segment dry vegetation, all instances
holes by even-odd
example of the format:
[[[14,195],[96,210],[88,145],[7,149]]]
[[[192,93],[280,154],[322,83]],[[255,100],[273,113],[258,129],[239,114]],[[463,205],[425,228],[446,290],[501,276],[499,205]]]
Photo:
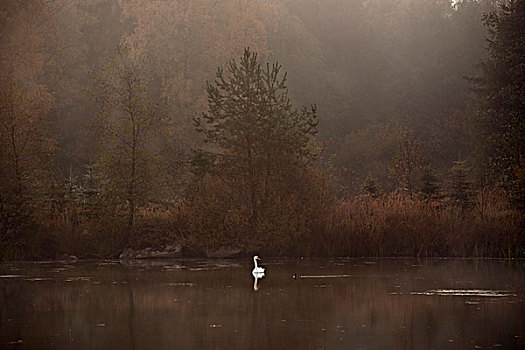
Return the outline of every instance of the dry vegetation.
[[[4,2],[0,11],[0,260],[57,258],[65,253],[83,257],[117,257],[123,249],[180,243],[195,255],[224,245],[276,256],[462,256],[518,258],[525,257],[525,146],[524,83],[525,1],[464,0],[451,5],[451,1],[399,1],[386,5],[383,0],[326,1],[320,13],[318,0],[288,1],[227,0],[119,1],[28,0]]]
[[[511,208],[503,196],[493,193],[489,202],[485,203],[476,202],[475,208],[465,210],[448,200],[434,200],[430,201],[407,196],[397,193],[392,193],[376,198],[369,196],[357,197],[342,203],[336,207],[325,229],[327,241],[331,243],[327,250],[330,254],[356,256],[366,255],[383,256],[422,256],[501,257],[510,258],[523,256],[523,227],[525,223],[523,212]]]
[[[231,210],[219,210],[221,203],[217,203],[215,215],[187,202],[150,206],[139,211],[137,225],[131,234],[129,246],[136,248],[151,246],[158,247],[173,243],[181,243],[195,254],[209,248],[216,248],[226,245],[244,248],[246,252],[261,251],[266,255],[281,256],[432,256],[521,258],[525,257],[525,216],[523,212],[512,207],[502,193],[493,191],[483,196],[477,195],[474,205],[466,210],[449,199],[428,200],[396,192],[376,197],[366,195],[338,201],[330,201],[326,197],[317,203],[310,201],[311,207],[301,212],[293,208],[291,201],[276,203],[269,218],[261,221],[253,233],[242,212]],[[125,214],[120,221],[112,217],[90,218],[87,212],[70,207],[56,213],[47,231],[52,232],[49,247],[55,247],[56,251],[87,257],[115,257],[124,248]]]

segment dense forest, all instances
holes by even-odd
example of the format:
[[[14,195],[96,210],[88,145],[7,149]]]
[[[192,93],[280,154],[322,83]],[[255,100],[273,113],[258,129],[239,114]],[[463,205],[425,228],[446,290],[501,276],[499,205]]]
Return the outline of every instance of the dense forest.
[[[0,3],[0,259],[44,259],[71,253],[80,257],[117,257],[123,249],[180,243],[192,254],[227,246],[274,256],[447,256],[524,257],[525,251],[525,1],[521,0],[274,0],[7,0]]]

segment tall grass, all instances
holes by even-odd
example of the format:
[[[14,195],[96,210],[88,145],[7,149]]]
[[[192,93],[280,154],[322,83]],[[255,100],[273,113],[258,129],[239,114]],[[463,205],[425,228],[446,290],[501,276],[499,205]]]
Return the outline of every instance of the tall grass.
[[[117,257],[128,243],[129,232],[123,208],[116,206],[96,207],[96,208],[70,203],[64,205],[48,207],[49,219],[43,222],[56,244],[56,248],[55,255],[70,254],[83,257],[98,258],[108,258]]]
[[[329,217],[324,228],[326,250],[330,255],[353,256],[431,256],[480,257],[525,257],[525,238],[524,234],[525,216],[520,210],[513,209],[501,193],[491,192],[488,197],[477,197],[472,209],[466,209],[447,199],[433,200],[431,201],[398,193],[392,193],[379,197],[363,196],[341,201]]]
[[[270,205],[253,230],[247,223],[247,214],[242,207],[225,208],[223,201],[198,200],[191,203],[184,201],[152,205],[139,209],[135,226],[130,232],[125,216],[125,209],[110,205],[96,209],[70,204],[48,208],[33,220],[37,225],[36,233],[24,241],[23,249],[3,247],[2,259],[47,258],[67,253],[83,257],[116,257],[125,247],[142,248],[149,246],[158,247],[168,244],[181,243],[195,252],[226,245],[244,248],[248,252],[256,250],[270,256],[426,256],[525,258],[525,213],[513,207],[505,194],[494,190],[485,190],[477,193],[471,206],[466,207],[448,199],[429,200],[396,192],[376,197],[367,195],[338,200],[322,192],[312,194],[312,198],[273,197]]]

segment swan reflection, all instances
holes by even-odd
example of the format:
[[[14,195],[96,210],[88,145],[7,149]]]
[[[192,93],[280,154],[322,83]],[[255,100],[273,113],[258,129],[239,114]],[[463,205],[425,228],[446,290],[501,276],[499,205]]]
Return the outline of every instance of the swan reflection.
[[[253,287],[254,291],[258,291],[259,287],[258,286],[258,280],[264,277],[264,272],[262,273],[257,273],[259,274],[253,273],[252,273],[254,277],[254,283]]]

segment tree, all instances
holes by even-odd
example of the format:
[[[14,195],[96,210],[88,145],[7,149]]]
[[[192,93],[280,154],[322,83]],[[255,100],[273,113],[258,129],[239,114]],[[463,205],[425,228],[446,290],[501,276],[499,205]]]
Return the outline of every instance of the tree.
[[[366,177],[372,177],[376,180],[379,187],[386,191],[392,190],[392,182],[389,176],[389,170],[390,164],[397,151],[403,130],[398,123],[388,122],[387,123],[375,124],[363,129],[359,129],[351,133],[341,142],[336,154],[336,165],[341,168],[352,170],[341,173],[341,180],[349,189],[350,193],[357,194],[362,190],[361,185],[362,179],[366,179]]]
[[[248,45],[261,54],[266,54],[269,28],[274,19],[278,15],[273,2],[245,0],[175,0],[171,1],[157,0],[148,1],[132,0],[120,1],[124,17],[134,22],[134,31],[124,38],[125,42],[141,45],[150,56],[154,73],[159,80],[161,96],[167,98],[174,115],[179,121],[192,122],[185,119],[188,115],[194,115],[206,107],[206,97],[202,82],[213,77],[214,67],[225,64],[238,52]],[[191,123],[183,126],[191,127]]]
[[[155,184],[159,177],[159,156],[153,136],[158,132],[162,114],[162,110],[159,104],[152,98],[143,56],[136,48],[118,47],[116,55],[109,60],[105,69],[99,74],[94,77],[95,88],[93,96],[99,107],[99,111],[93,121],[93,125],[99,134],[101,144],[98,157],[98,164],[107,183],[105,191],[127,208],[127,219],[128,229],[133,226],[137,205],[146,202],[155,188]]]
[[[210,168],[230,185],[248,211],[251,227],[255,226],[268,202],[268,196],[278,190],[280,197],[287,197],[286,190],[292,191],[301,175],[301,169],[314,159],[313,138],[316,132],[318,123],[315,106],[303,107],[299,110],[293,107],[290,101],[286,84],[286,73],[281,75],[281,66],[277,63],[261,66],[255,53],[246,48],[238,64],[234,59],[229,64],[227,70],[218,68],[215,82],[207,84],[209,111],[194,119],[197,130],[204,134],[206,142],[212,146],[207,157],[200,156],[200,161],[211,159]],[[282,184],[282,188],[276,189]]]
[[[411,194],[416,184],[418,178],[423,166],[423,163],[420,148],[420,141],[415,137],[414,132],[408,129],[405,129],[401,137],[398,150],[392,161],[390,169],[390,175],[398,184],[404,190]]]
[[[525,153],[525,0],[509,0],[500,2],[499,9],[484,16],[484,22],[488,30],[488,48],[489,58],[481,63],[482,76],[473,80],[478,94],[478,118],[485,147],[485,158],[487,162],[497,174],[497,180],[508,188],[516,190],[516,169],[520,167],[520,159]]]
[[[363,186],[362,187],[362,188],[365,193],[370,195],[374,197],[377,197],[379,193],[380,189],[375,178],[370,176],[365,179]]]
[[[450,170],[451,179],[450,180],[451,189],[450,194],[453,199],[464,209],[469,208],[472,204],[472,198],[473,194],[472,189],[472,182],[469,176],[472,170],[472,169],[466,165],[466,161],[455,161],[453,166]]]
[[[58,21],[56,28],[56,34],[50,37],[57,39],[45,43],[49,51],[56,47],[58,51],[56,60],[60,64],[59,69],[49,69],[48,77],[45,82],[56,98],[57,104],[51,115],[53,128],[57,139],[57,162],[61,169],[61,177],[72,175],[76,178],[80,178],[86,164],[93,162],[93,152],[96,148],[97,138],[91,138],[85,131],[91,117],[96,111],[96,105],[81,92],[91,89],[92,82],[90,72],[99,72],[106,65],[107,59],[114,55],[115,48],[127,31],[132,29],[130,22],[123,19],[118,0],[101,0],[83,1],[59,0],[69,4],[56,14]],[[58,41],[58,48],[54,41]]]
[[[420,191],[426,199],[431,199],[437,197],[437,196],[441,190],[441,187],[438,182],[438,177],[432,167],[428,165],[423,168],[423,173],[421,179],[422,184],[420,190]]]
[[[29,235],[34,227],[27,228],[35,223],[35,216],[37,209],[41,207],[46,197],[52,168],[53,140],[47,136],[47,117],[52,104],[46,91],[26,88],[23,83],[9,76],[1,76],[0,81],[0,179],[0,244],[0,258],[5,254],[15,253],[24,248],[30,239]]]

